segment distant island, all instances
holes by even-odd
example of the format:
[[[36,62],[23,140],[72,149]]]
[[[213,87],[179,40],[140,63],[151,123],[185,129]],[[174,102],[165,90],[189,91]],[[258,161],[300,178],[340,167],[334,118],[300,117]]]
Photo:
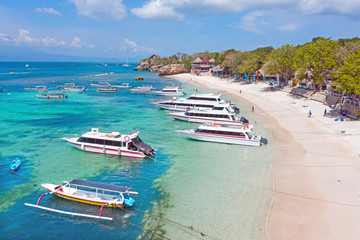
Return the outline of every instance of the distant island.
[[[141,71],[150,71],[159,72],[160,75],[169,75],[183,73],[191,73],[197,75],[209,75],[227,77],[234,77],[235,79],[248,81],[253,80],[258,81],[274,79],[278,76],[281,84],[286,85],[299,86],[316,91],[322,91],[330,88],[339,92],[360,95],[360,38],[343,39],[333,40],[322,37],[316,37],[310,42],[301,45],[295,46],[288,44],[282,46],[278,48],[268,47],[258,48],[252,51],[238,51],[234,49],[230,49],[222,52],[200,52],[190,55],[183,53],[178,53],[168,57],[161,57],[158,55],[153,55],[146,59],[142,59],[134,70]]]

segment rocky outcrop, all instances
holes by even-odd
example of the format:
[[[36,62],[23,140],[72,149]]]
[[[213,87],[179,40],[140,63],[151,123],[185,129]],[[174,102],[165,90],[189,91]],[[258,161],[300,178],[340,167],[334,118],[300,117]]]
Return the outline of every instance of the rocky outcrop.
[[[161,67],[158,71],[160,76],[161,75],[171,75],[175,74],[186,73],[191,72],[185,68],[184,64],[171,64]]]
[[[136,71],[144,71],[159,72],[159,75],[170,75],[182,73],[186,73],[190,72],[190,71],[186,69],[184,64],[162,64],[165,62],[169,62],[169,59],[165,57],[165,58],[162,58],[158,55],[152,55],[150,58],[141,60],[141,61],[136,68],[133,69]],[[164,62],[164,59],[168,60]]]

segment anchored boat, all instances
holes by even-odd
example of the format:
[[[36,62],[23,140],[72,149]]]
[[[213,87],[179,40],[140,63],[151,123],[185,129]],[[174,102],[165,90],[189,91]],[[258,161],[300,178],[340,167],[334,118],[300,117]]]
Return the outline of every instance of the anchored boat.
[[[203,109],[191,109],[185,112],[172,112],[167,114],[171,116],[176,120],[184,121],[192,123],[204,123],[211,122],[217,124],[223,125],[242,126],[243,124],[249,122],[244,118],[235,118],[235,110],[231,109],[229,104],[223,104],[225,105],[213,107],[211,110]]]
[[[47,93],[39,94],[36,95],[36,97],[44,99],[64,99],[68,97],[68,95],[66,95],[61,91],[48,91]]]
[[[16,171],[20,168],[21,162],[22,161],[18,158],[15,159],[11,162],[9,166],[11,171]]]
[[[64,137],[62,139],[67,141],[77,148],[84,151],[102,154],[106,154],[120,156],[128,157],[141,158],[147,157],[155,154],[155,150],[150,146],[146,144],[138,137],[139,131],[134,131],[129,135],[123,135],[118,132],[106,133],[100,133],[98,128],[92,128],[91,131],[84,134],[79,138],[70,138]]]
[[[252,125],[246,124],[241,127],[232,127],[219,125],[210,123],[207,123],[200,126],[193,130],[183,130],[177,131],[186,134],[190,138],[202,141],[207,141],[212,142],[243,145],[254,146],[260,146],[262,143],[267,144],[267,139],[257,135],[252,135],[251,131],[253,127]]]
[[[178,87],[166,87],[164,88],[160,91],[153,91],[154,94],[160,96],[181,96],[185,95],[185,93],[181,91],[180,92]]]
[[[136,200],[130,197],[130,194],[137,195],[137,192],[130,191],[130,188],[126,186],[120,186],[111,184],[96,182],[74,179],[69,182],[64,182],[64,184],[60,185],[48,183],[42,183],[41,186],[50,192],[48,193],[42,194],[39,198],[36,205],[34,204],[24,203],[28,206],[50,211],[71,215],[101,219],[112,220],[112,218],[104,217],[101,216],[104,207],[110,207],[117,208],[132,207]],[[63,211],[45,207],[39,205],[41,199],[45,196],[53,194],[57,196],[65,199],[88,204],[101,206],[99,213],[100,216],[77,213]]]

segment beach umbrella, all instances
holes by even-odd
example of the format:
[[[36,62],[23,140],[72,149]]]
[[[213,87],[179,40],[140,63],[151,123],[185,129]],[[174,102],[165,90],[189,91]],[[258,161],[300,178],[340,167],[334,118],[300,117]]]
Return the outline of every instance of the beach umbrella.
[[[265,82],[265,71],[263,77],[263,82]]]
[[[249,79],[247,73],[245,71],[245,75],[244,73],[246,81],[250,80]]]

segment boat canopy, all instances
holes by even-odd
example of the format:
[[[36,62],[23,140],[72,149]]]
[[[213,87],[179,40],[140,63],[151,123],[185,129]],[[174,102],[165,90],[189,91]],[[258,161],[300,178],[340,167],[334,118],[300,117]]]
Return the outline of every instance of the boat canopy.
[[[96,182],[81,180],[77,179],[73,179],[70,183],[78,186],[95,188],[100,189],[112,191],[121,192],[127,192],[129,189],[129,187],[123,186],[119,186],[111,184]]]
[[[146,155],[150,155],[154,151],[152,147],[151,146],[146,144],[137,136],[136,138],[132,139],[132,143],[139,149],[139,151],[143,152]]]

